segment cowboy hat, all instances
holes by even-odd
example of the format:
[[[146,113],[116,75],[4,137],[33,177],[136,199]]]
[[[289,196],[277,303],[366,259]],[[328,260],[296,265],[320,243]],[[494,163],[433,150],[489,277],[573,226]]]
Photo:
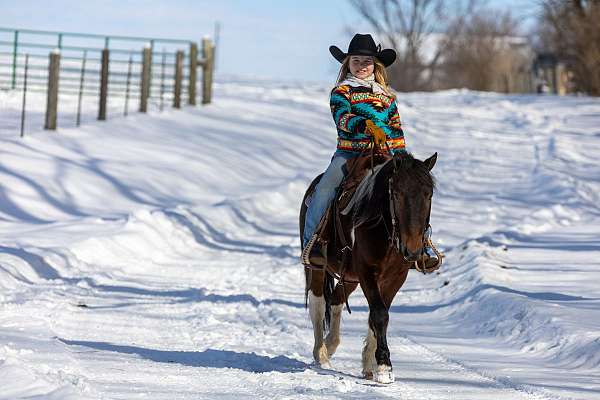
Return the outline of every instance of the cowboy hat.
[[[348,47],[348,51],[345,53],[335,45],[329,46],[329,50],[335,59],[342,63],[347,56],[354,55],[359,55],[376,57],[380,61],[387,67],[395,61],[396,57],[396,52],[392,49],[385,49],[381,50],[381,45],[376,45],[375,42],[370,34],[355,34]]]

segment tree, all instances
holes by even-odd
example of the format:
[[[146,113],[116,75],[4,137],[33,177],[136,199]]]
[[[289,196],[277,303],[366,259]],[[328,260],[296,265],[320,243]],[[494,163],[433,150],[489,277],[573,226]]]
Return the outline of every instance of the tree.
[[[553,52],[560,58],[568,63],[569,67],[574,72],[574,80],[577,90],[583,91],[595,96],[600,96],[600,0],[545,0],[542,4],[543,9],[538,32],[540,47],[544,50]]]
[[[447,86],[450,78],[449,71],[443,71],[444,46],[448,44],[448,34],[455,34],[457,29],[484,5],[485,0],[349,0],[350,4],[365,18],[385,44],[395,49],[398,55],[396,63],[391,66],[390,85],[399,91],[432,90]]]
[[[528,81],[531,59],[525,50],[529,48],[527,41],[516,36],[518,29],[518,24],[508,11],[503,13],[495,12],[487,9],[483,9],[471,14],[459,16],[449,25],[441,45],[441,61],[440,70],[444,72],[440,82],[440,88],[462,87],[474,90],[512,92],[525,90],[525,81]]]
[[[385,45],[396,49],[398,55],[397,60],[391,68],[391,85],[398,91],[430,90],[433,77],[433,73],[428,74],[424,73],[425,70],[434,71],[439,57],[438,51],[428,60],[424,59],[422,52],[426,36],[432,33],[436,27],[435,21],[443,19],[444,0],[349,0],[352,6],[369,22]]]

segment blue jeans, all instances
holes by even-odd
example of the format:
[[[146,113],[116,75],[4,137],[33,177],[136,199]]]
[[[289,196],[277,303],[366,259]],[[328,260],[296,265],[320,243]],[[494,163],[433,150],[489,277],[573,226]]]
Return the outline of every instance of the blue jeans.
[[[333,156],[329,165],[316,187],[306,213],[303,240],[304,248],[313,235],[321,219],[325,213],[329,205],[336,195],[337,190],[348,171],[344,167],[346,161],[358,155],[341,151],[336,151]]]

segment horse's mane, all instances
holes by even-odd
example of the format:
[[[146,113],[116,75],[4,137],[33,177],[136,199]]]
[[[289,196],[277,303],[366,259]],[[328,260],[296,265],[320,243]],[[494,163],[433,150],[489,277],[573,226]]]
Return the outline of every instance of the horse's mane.
[[[419,184],[430,187],[433,191],[435,187],[435,182],[426,164],[417,159],[410,153],[398,153],[384,163],[377,166],[363,179],[357,189],[351,201],[342,213],[347,214],[352,210],[352,216],[353,226],[357,227],[365,223],[381,218],[383,211],[389,207],[388,188],[388,180],[394,173],[394,163],[396,167],[396,177],[401,181],[411,179],[416,179]]]

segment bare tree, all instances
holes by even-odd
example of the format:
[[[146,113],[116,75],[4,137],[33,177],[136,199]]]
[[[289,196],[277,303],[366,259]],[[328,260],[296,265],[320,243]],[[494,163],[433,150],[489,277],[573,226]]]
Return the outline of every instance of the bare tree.
[[[448,28],[441,44],[442,54],[442,62],[441,69],[444,75],[440,80],[440,88],[463,87],[474,90],[512,92],[525,90],[525,85],[524,79],[528,79],[531,60],[524,48],[529,48],[527,42],[521,38],[516,36],[518,29],[518,23],[511,15],[509,11],[501,13],[487,9],[482,9],[475,13],[458,17]]]
[[[436,87],[436,81],[441,54],[441,49],[436,42],[434,33],[441,33],[445,31],[453,16],[471,12],[478,0],[349,0],[350,4],[365,18],[385,45],[393,48],[397,51],[398,57],[396,62],[391,68],[391,86],[400,91],[431,90]]]
[[[512,92],[529,90],[532,59],[528,40],[518,36],[519,23],[508,11],[502,12],[486,7],[486,0],[348,0],[369,23],[383,43],[396,49],[399,59],[391,66],[390,83],[398,91],[431,90],[464,87],[475,90]]]
[[[540,43],[542,48],[553,52],[568,63],[573,72],[576,89],[583,91],[595,96],[600,96],[600,0],[545,0],[542,4],[543,8],[539,30]]]

